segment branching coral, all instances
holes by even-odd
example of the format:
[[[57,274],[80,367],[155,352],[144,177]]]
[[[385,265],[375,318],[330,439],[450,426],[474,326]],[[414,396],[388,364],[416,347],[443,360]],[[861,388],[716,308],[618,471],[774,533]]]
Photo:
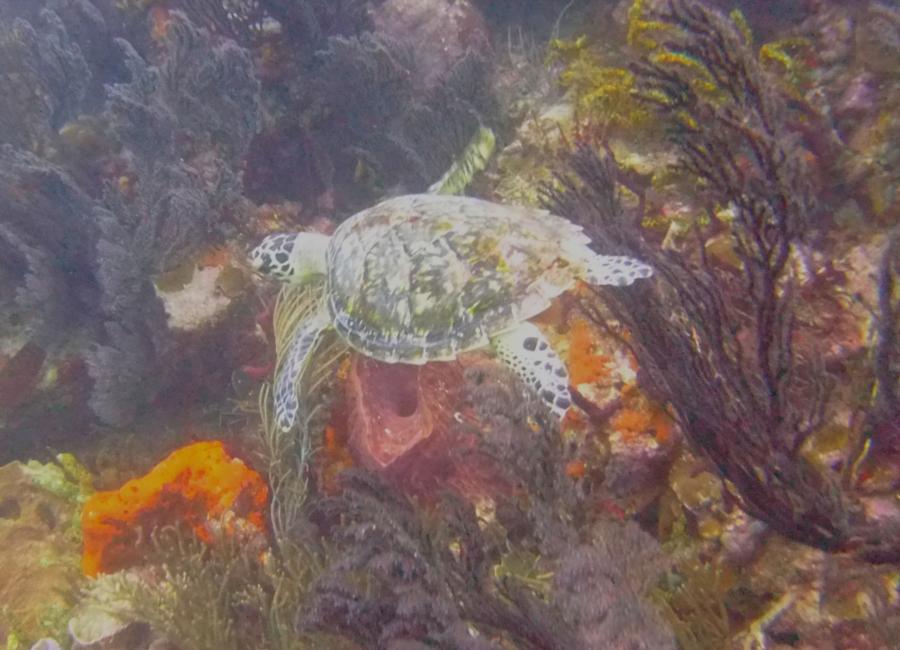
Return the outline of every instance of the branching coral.
[[[806,415],[791,409],[783,418],[784,394],[766,392],[766,374],[750,374],[751,363],[735,336],[741,325],[716,282],[708,271],[696,271],[639,243],[634,233],[623,233],[624,220],[617,207],[612,213],[603,213],[610,196],[591,196],[592,191],[610,192],[614,186],[613,174],[608,165],[586,154],[578,158],[579,173],[585,185],[579,188],[570,185],[557,208],[570,215],[597,219],[595,229],[602,223],[606,233],[594,238],[605,250],[627,248],[642,253],[672,287],[672,293],[655,290],[614,295],[601,291],[604,301],[635,336],[631,344],[651,391],[672,402],[686,435],[710,456],[724,476],[734,484],[751,514],[770,523],[783,533],[814,545],[835,549],[846,542],[846,524],[843,505],[833,485],[805,465],[796,452],[821,405],[808,402]],[[794,363],[785,338],[773,338],[771,329],[761,336],[760,369],[774,357],[780,363]],[[592,318],[606,322],[594,303],[584,305]],[[680,310],[673,319],[668,307],[674,299]],[[759,316],[768,318],[771,312],[760,308]],[[784,375],[778,374],[777,383],[785,381]]]
[[[552,600],[562,613],[562,617],[576,632],[582,648],[644,647],[649,648],[675,648],[672,636],[655,611],[644,603],[641,597],[664,568],[662,557],[650,536],[633,523],[621,524],[605,522],[594,527],[591,532],[594,543],[569,549],[562,557],[553,579]]]
[[[783,100],[768,82],[741,30],[721,15],[692,0],[678,0],[651,17],[666,27],[661,47],[634,67],[643,99],[672,124],[671,139],[678,152],[678,168],[701,180],[709,207],[729,205],[733,218],[727,225],[742,268],[737,276],[714,274],[700,245],[695,259],[660,252],[647,245],[625,218],[617,195],[617,167],[584,149],[571,160],[575,174],[561,180],[563,190],[550,190],[550,203],[560,212],[589,227],[597,248],[607,252],[626,251],[647,260],[656,268],[660,282],[627,293],[597,289],[595,295],[631,333],[631,344],[649,391],[671,403],[689,440],[706,454],[730,484],[746,510],[786,536],[823,549],[845,549],[855,544],[847,502],[833,478],[812,468],[798,453],[801,443],[824,421],[827,378],[813,359],[801,357],[794,349],[796,299],[789,262],[793,246],[811,229],[812,187],[796,137],[785,127]],[[597,323],[606,322],[597,302],[585,302],[585,309]]]
[[[15,307],[7,302],[5,309],[19,314],[41,346],[53,342],[51,333],[90,320],[97,310],[96,287],[92,275],[92,247],[98,231],[92,220],[93,201],[67,170],[48,158],[59,157],[57,130],[81,110],[92,75],[79,47],[56,12],[45,10],[35,13],[34,24],[20,17],[9,17],[0,35],[0,57],[3,72],[0,76],[0,139],[5,143],[0,151],[0,194],[3,206],[0,222],[0,272],[6,286],[15,286]],[[0,294],[0,301],[13,297]]]
[[[258,0],[244,0],[240,2],[224,2],[220,0],[182,0],[181,7],[194,22],[245,45],[254,44],[266,38],[268,31],[277,31],[278,25]]]
[[[167,53],[159,67],[148,66],[126,41],[119,41],[132,76],[130,82],[109,87],[106,117],[119,141],[132,157],[132,169],[116,184],[106,188],[103,207],[95,209],[101,233],[98,243],[98,278],[104,295],[105,335],[90,357],[90,369],[96,383],[91,406],[100,417],[110,423],[128,422],[146,398],[149,378],[157,376],[168,347],[164,313],[152,285],[152,277],[178,264],[210,236],[216,215],[233,210],[240,198],[237,165],[256,127],[259,89],[247,53],[232,44],[217,44],[207,32],[197,30],[182,15],[174,13],[167,34]],[[218,92],[221,87],[232,88],[227,97]]]
[[[400,183],[410,187],[426,187],[440,177],[475,135],[480,126],[493,118],[495,109],[491,92],[486,83],[488,66],[484,58],[471,53],[460,59],[446,74],[427,89],[417,88],[416,81],[419,74],[414,44],[378,33],[366,33],[358,36],[330,38],[327,48],[318,53],[322,66],[316,77],[331,121],[339,121],[343,128],[333,134],[330,147],[343,155],[332,157],[340,169],[354,169],[352,162],[361,160],[370,167],[382,186]]]
[[[0,140],[39,153],[44,153],[51,144],[57,131],[64,123],[78,114],[91,77],[91,73],[79,47],[70,37],[58,15],[50,10],[41,11],[37,25],[17,17],[4,25],[0,37],[0,114]]]
[[[879,265],[877,283],[878,290],[877,294],[878,300],[876,322],[876,340],[873,357],[873,369],[876,383],[874,402],[867,414],[866,428],[876,452],[900,452],[900,289],[898,260],[900,260],[900,229],[895,229],[890,236]]]
[[[417,98],[400,114],[393,138],[404,151],[418,177],[428,181],[435,179],[447,170],[465,151],[468,145],[484,134],[484,126],[499,121],[497,101],[493,90],[488,84],[490,61],[476,52],[469,52],[452,66],[446,75],[421,97]]]
[[[346,35],[360,33],[371,28],[370,7],[379,5],[385,0],[376,0],[372,2],[365,2],[361,0],[304,0],[292,3],[284,3],[277,0],[258,0],[259,4],[281,23],[288,36],[296,43],[305,43],[312,47],[311,51],[321,48],[327,38],[334,35]]]
[[[17,288],[15,299],[16,305],[40,342],[46,345],[65,323],[70,327],[91,317],[97,310],[97,288],[92,275],[93,254],[92,248],[97,229],[92,220],[93,202],[63,169],[35,155],[5,144],[0,151],[0,194],[3,198],[3,217],[0,221],[0,248],[3,252],[0,267]]]
[[[13,297],[5,288],[14,285],[17,307],[30,318],[30,334],[42,347],[94,341],[86,355],[94,382],[91,406],[106,423],[130,421],[164,380],[173,350],[161,304],[155,295],[151,277],[176,265],[212,236],[225,234],[227,220],[241,200],[238,166],[257,125],[259,88],[248,52],[192,26],[182,14],[172,13],[158,65],[149,65],[124,39],[117,42],[131,76],[129,82],[107,85],[104,93],[86,93],[103,81],[117,81],[124,66],[97,60],[94,41],[112,44],[101,13],[85,0],[58,3],[59,14],[47,10],[25,12],[29,19],[16,18],[3,36],[2,56],[10,59],[2,82],[7,84],[5,117],[10,120],[3,137],[17,137],[0,154],[0,190],[4,197],[4,217],[0,230],[4,303]],[[106,106],[101,115],[78,115],[79,111],[96,109],[105,94]],[[91,51],[83,57],[81,43]],[[68,33],[69,22],[78,40]]]

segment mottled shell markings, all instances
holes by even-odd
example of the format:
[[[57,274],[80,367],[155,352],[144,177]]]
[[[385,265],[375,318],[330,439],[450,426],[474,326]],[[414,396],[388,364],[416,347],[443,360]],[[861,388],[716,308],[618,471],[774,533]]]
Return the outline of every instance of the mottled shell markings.
[[[545,310],[551,300],[573,284],[574,274],[559,262],[561,237],[574,235],[579,243],[588,241],[572,224],[542,211],[499,205],[469,198],[422,195],[389,200],[357,215],[336,233],[329,250],[329,267],[329,306],[337,329],[358,350],[382,360],[419,363],[429,360],[449,359],[465,350],[487,345],[492,334]],[[543,224],[546,218],[559,220],[557,224]]]

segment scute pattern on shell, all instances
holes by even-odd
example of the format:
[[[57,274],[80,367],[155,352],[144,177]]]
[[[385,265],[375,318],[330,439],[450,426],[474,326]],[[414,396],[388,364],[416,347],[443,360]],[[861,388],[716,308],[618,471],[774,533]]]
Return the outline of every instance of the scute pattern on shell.
[[[351,217],[333,236],[328,249],[328,301],[335,328],[354,348],[375,359],[413,363],[452,359],[460,352],[487,345],[490,337],[542,312],[552,299],[571,287],[579,270],[561,256],[563,243],[585,245],[589,240],[576,225],[542,210],[496,204],[472,198],[435,195],[414,195],[393,198]]]

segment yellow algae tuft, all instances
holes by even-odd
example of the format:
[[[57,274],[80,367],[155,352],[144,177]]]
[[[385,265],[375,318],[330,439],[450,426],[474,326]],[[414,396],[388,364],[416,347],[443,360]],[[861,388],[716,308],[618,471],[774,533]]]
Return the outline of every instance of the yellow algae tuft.
[[[635,78],[632,72],[624,68],[604,66],[598,53],[591,48],[583,36],[573,41],[555,40],[551,42],[548,55],[549,62],[559,62],[565,65],[558,79],[561,86],[571,93],[574,101],[577,125],[583,122],[606,129],[610,128],[635,129],[649,127],[652,123],[651,114],[635,95]]]

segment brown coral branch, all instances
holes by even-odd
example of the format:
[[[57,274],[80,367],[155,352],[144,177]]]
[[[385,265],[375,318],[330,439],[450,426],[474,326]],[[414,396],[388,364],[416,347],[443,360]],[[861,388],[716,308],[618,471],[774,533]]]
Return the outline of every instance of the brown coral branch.
[[[900,558],[896,526],[861,521],[863,508],[857,494],[842,491],[834,477],[813,467],[798,452],[805,439],[824,422],[830,383],[821,364],[800,357],[794,347],[795,330],[804,327],[793,315],[799,297],[794,294],[789,259],[811,230],[812,187],[794,134],[788,129],[783,101],[766,78],[740,32],[724,17],[694,0],[674,0],[653,18],[672,27],[662,47],[671,57],[646,58],[633,67],[642,98],[666,120],[679,158],[676,167],[701,181],[703,205],[729,206],[733,217],[727,225],[741,265],[740,272],[713,272],[705,258],[703,237],[698,233],[695,249],[682,254],[652,249],[624,213],[617,196],[621,177],[611,156],[602,159],[588,149],[577,150],[557,185],[546,192],[549,207],[584,226],[600,252],[639,256],[655,267],[657,280],[622,291],[605,287],[593,288],[594,297],[631,332],[630,348],[640,364],[643,380],[656,397],[669,401],[688,440],[711,460],[744,510],[789,538],[826,550],[852,550],[869,561],[886,562]],[[896,451],[900,421],[897,394],[897,306],[894,286],[899,235],[893,234],[879,271],[876,349],[873,362],[878,393],[864,425],[872,447]],[[596,304],[584,304],[585,314],[599,322],[603,316]],[[665,62],[684,56],[699,65],[670,65]],[[716,87],[698,92],[697,75]]]
[[[661,281],[655,286],[637,286],[626,292],[605,288],[594,288],[595,295],[632,334],[634,352],[650,384],[669,398],[688,438],[706,454],[732,486],[745,510],[790,537],[821,548],[838,549],[846,544],[846,516],[842,498],[827,479],[808,466],[795,452],[793,442],[799,434],[792,427],[802,419],[794,410],[787,410],[787,396],[782,391],[794,392],[789,370],[794,361],[790,340],[792,327],[786,303],[791,293],[776,290],[781,276],[766,262],[784,270],[779,256],[761,255],[755,262],[757,273],[744,276],[747,284],[766,280],[769,290],[746,292],[752,298],[771,301],[754,309],[749,323],[723,289],[722,282],[675,255],[651,249],[621,215],[621,207],[609,200],[615,191],[615,173],[610,160],[602,160],[584,149],[571,160],[578,179],[560,178],[561,189],[550,191],[550,202],[556,210],[585,225],[603,253],[627,252],[650,261]],[[757,358],[745,356],[738,334],[749,327],[756,332]],[[760,223],[749,219],[737,222],[740,228]],[[595,308],[585,305],[586,314],[600,317]],[[614,204],[612,215],[602,210]],[[764,235],[756,233],[756,241],[764,241]]]
[[[882,255],[878,271],[877,290],[876,339],[873,360],[873,367],[877,389],[874,406],[867,413],[865,429],[872,436],[873,446],[880,450],[900,451],[900,397],[897,392],[900,378],[900,351],[897,331],[900,327],[900,307],[895,296],[897,261],[900,256],[900,228],[895,228]]]

